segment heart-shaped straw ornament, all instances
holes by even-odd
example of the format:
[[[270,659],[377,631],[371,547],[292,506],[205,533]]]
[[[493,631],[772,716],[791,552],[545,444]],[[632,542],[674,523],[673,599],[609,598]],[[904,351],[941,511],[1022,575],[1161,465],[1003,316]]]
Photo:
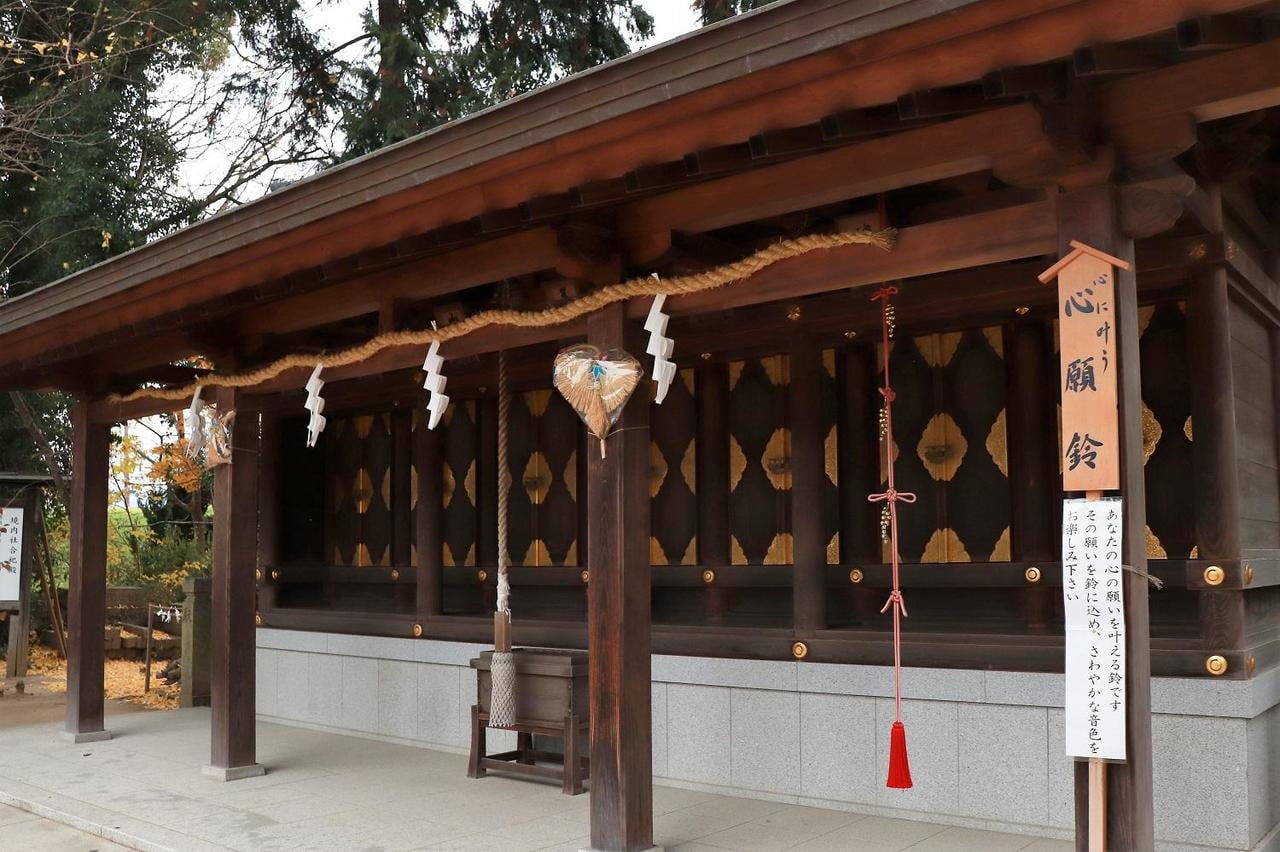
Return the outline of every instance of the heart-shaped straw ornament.
[[[584,422],[590,432],[600,440],[601,456],[605,456],[605,439],[620,417],[622,410],[643,376],[643,369],[636,359],[621,349],[603,352],[595,346],[579,345],[564,349],[555,358],[553,376],[554,385]]]

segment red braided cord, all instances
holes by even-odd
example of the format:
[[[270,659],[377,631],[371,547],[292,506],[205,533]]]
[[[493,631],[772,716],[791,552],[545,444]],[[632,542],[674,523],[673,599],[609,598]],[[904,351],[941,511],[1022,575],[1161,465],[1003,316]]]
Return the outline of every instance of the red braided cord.
[[[898,287],[885,284],[872,295],[872,301],[881,301],[882,338],[884,381],[881,393],[884,400],[887,485],[886,492],[869,495],[870,502],[886,502],[888,507],[892,573],[892,590],[881,612],[885,612],[892,608],[893,622],[894,677],[895,699],[895,722],[901,722],[901,630],[900,621],[907,613],[900,587],[900,564],[898,548],[897,507],[898,502],[914,503],[917,497],[914,493],[898,491],[895,486],[893,451],[894,441],[892,418],[892,404],[896,396],[890,381],[890,335],[889,312],[891,296],[898,294]]]

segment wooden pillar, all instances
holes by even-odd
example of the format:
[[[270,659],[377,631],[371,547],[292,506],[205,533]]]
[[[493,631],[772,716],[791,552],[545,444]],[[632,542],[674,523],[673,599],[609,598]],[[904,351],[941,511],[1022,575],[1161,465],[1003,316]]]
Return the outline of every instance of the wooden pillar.
[[[443,556],[441,434],[437,431],[428,429],[425,415],[412,434],[413,465],[418,475],[418,497],[414,512],[414,544],[416,551],[416,610],[420,624],[443,613]]]
[[[871,342],[855,342],[844,346],[839,372],[842,393],[838,434],[841,561],[848,566],[882,563],[882,544],[879,531],[879,504],[871,504],[866,497],[881,490],[881,449],[878,428],[878,415],[881,397],[877,380],[876,348]],[[857,584],[850,583],[853,618],[860,623],[877,614],[884,597],[883,590],[870,589],[865,582]]]
[[[212,579],[211,758],[203,773],[219,780],[228,781],[265,774],[265,768],[256,762],[255,714],[256,651],[255,628],[256,593],[254,574],[258,545],[258,471],[260,442],[259,419],[257,411],[238,411],[230,429],[231,461],[215,468]],[[245,398],[243,392],[230,388],[215,388],[212,401],[220,415],[238,409]]]
[[[477,403],[477,414],[479,437],[477,456],[477,532],[476,565],[493,569],[497,564],[497,492],[499,472],[497,468],[497,396],[495,391],[480,398]]]
[[[697,410],[696,456],[697,528],[699,565],[717,570],[731,563],[729,519],[729,384],[727,366],[722,363],[706,363],[695,370],[695,394]],[[706,614],[709,621],[722,622],[727,611],[727,589],[718,582],[706,586]]]
[[[1121,447],[1121,494],[1124,499],[1124,523],[1123,564],[1134,570],[1124,572],[1127,637],[1127,762],[1107,765],[1107,835],[1110,848],[1147,852],[1154,848],[1154,818],[1151,751],[1150,630],[1148,603],[1147,559],[1145,548],[1145,497],[1136,285],[1132,241],[1121,233],[1117,219],[1114,187],[1108,184],[1064,192],[1057,196],[1059,253],[1066,254],[1073,238],[1131,263],[1130,271],[1115,269],[1115,349],[1119,379],[1119,420]],[[1087,849],[1088,763],[1080,760],[1075,765],[1076,844],[1079,850]]]
[[[607,456],[602,459],[598,440],[588,440],[589,473],[587,491],[590,530],[588,538],[588,628],[590,660],[591,847],[598,851],[635,852],[652,848],[651,635],[649,540],[649,412],[644,388],[637,389],[607,443]],[[594,312],[588,319],[588,341],[603,350],[619,348],[638,354],[644,349],[637,325],[627,322],[622,302]]]
[[[1226,269],[1217,266],[1201,273],[1188,284],[1186,305],[1193,439],[1192,446],[1192,497],[1195,515],[1195,540],[1199,559],[1234,560],[1241,557],[1239,482],[1237,464],[1235,401],[1230,320],[1230,292]],[[1198,594],[1200,630],[1206,651],[1213,653],[1243,647],[1245,622],[1244,597],[1242,591],[1205,591]],[[1215,218],[1218,229],[1223,226],[1220,194],[1217,187],[1209,187],[1206,208]]]
[[[826,626],[825,574],[826,550],[822,488],[825,475],[824,442],[821,414],[821,384],[823,367],[818,343],[811,334],[796,334],[792,339],[790,349],[790,391],[788,409],[791,429],[792,504],[791,509],[794,563],[792,574],[793,590],[793,628],[796,636],[807,637]]]
[[[1006,329],[1005,352],[1009,393],[1007,404],[1008,466],[1011,503],[1011,559],[1016,562],[1056,561],[1061,534],[1056,522],[1060,513],[1054,506],[1061,496],[1057,449],[1056,400],[1057,365],[1053,357],[1052,330],[1045,321],[1037,319],[1017,319]],[[1023,592],[1023,615],[1030,630],[1047,631],[1055,591],[1042,582],[1027,585]]]
[[[107,515],[110,424],[90,422],[86,401],[78,400],[72,407],[72,468],[69,595],[68,600],[68,669],[64,738],[78,743],[110,739],[110,733],[104,728],[104,653]]]

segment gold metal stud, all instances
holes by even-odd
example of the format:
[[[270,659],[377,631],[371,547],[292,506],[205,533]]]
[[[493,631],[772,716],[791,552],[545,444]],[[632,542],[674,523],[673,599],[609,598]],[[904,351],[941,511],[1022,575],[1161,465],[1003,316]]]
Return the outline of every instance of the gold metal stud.
[[[398,569],[392,569],[390,573],[390,579],[394,582],[399,581],[400,577],[400,573]]]
[[[1030,308],[1027,306],[1020,306],[1015,309],[1015,313],[1019,316],[1025,316],[1030,313]]]
[[[585,584],[589,583],[589,570],[584,570],[580,573],[581,582]]]
[[[477,580],[480,584],[486,582],[488,575],[487,570],[482,569],[477,572]]]
[[[716,576],[714,571],[710,569],[707,569],[702,572],[701,577],[704,584],[711,584],[715,582]]]
[[[1041,570],[1036,566],[1030,566],[1025,570],[1024,575],[1025,578],[1028,583],[1037,583],[1041,580],[1042,574]]]
[[[711,360],[712,354],[709,352],[703,352],[700,356],[702,360],[707,361]]]
[[[255,612],[254,621],[256,626],[261,626],[263,622],[260,614]]]
[[[418,623],[414,623],[412,627],[412,634],[414,638],[421,638],[423,634],[423,629],[422,625]]]
[[[855,568],[850,571],[848,576],[851,583],[858,584],[862,582],[864,578],[864,572],[860,569]]]
[[[1243,569],[1243,580],[1245,585],[1249,585],[1253,582],[1254,574],[1254,567],[1250,564],[1246,564]]]
[[[786,315],[788,320],[793,321],[798,321],[802,315],[801,307],[797,305],[793,305],[788,310]]]
[[[856,338],[859,333],[855,330],[849,330],[844,333],[844,337],[851,340]]]
[[[1223,568],[1217,565],[1213,565],[1206,568],[1203,573],[1203,577],[1206,584],[1212,586],[1219,586],[1225,581],[1225,572]]]
[[[261,569],[255,569],[255,580],[260,583],[263,578],[263,573]]]
[[[273,569],[270,574],[272,581],[278,581],[280,578],[280,572]]]
[[[1225,657],[1218,655],[1211,655],[1206,661],[1206,669],[1212,676],[1220,676],[1226,673],[1228,669],[1228,662]]]
[[[808,656],[809,650],[807,644],[800,641],[798,641],[793,643],[791,650],[794,658],[797,659],[803,659]]]
[[[1252,677],[1256,670],[1256,659],[1253,655],[1249,655],[1246,661],[1246,669],[1248,676]]]

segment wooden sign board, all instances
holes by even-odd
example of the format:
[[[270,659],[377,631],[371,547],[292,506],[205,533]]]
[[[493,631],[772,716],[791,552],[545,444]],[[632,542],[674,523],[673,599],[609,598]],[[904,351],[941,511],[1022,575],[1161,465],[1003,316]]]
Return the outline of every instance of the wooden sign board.
[[[1128,263],[1073,240],[1071,252],[1039,276],[1042,283],[1057,277],[1059,313],[1060,361],[1059,389],[1062,401],[1062,437],[1061,456],[1064,491],[1102,491],[1120,488],[1118,400],[1118,365],[1116,359],[1115,268],[1128,269]]]
[[[23,557],[23,542],[24,508],[2,508],[0,512],[0,610],[19,610],[21,601],[24,597],[21,592],[25,578],[25,567]]]
[[[1123,507],[1120,497],[1103,499],[1066,499],[1063,505],[1063,592],[1065,635],[1065,746],[1067,755],[1086,759],[1123,761],[1126,757],[1126,699],[1127,695],[1126,636],[1122,567]]]

